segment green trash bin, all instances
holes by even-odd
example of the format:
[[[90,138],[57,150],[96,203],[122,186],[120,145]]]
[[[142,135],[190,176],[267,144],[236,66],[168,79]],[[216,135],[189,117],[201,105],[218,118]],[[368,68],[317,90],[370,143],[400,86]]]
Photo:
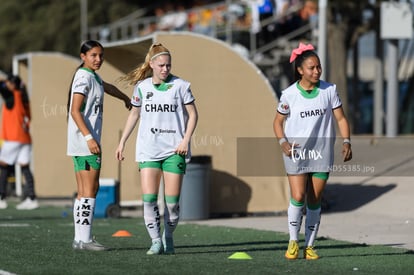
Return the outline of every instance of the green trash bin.
[[[201,220],[209,218],[210,210],[209,211],[210,203],[210,180],[212,161],[210,156],[193,156],[187,165],[186,174],[184,175],[180,198],[180,220]]]

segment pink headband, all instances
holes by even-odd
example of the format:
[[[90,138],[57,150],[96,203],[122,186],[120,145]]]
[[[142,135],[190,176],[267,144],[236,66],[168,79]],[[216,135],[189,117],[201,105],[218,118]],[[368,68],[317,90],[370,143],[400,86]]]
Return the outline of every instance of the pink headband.
[[[300,55],[304,52],[310,50],[314,50],[314,49],[313,45],[310,44],[306,45],[301,42],[299,43],[299,47],[293,50],[290,57],[290,63],[291,63]]]

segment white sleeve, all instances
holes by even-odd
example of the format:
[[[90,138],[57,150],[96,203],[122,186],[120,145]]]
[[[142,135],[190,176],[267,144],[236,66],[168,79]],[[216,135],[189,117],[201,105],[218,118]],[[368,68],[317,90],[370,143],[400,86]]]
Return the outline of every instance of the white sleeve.
[[[136,107],[141,107],[142,101],[142,94],[139,86],[138,84],[134,86],[133,94],[131,100],[131,104]]]
[[[187,84],[183,90],[183,94],[182,95],[183,99],[183,103],[186,104],[192,103],[195,99],[193,95],[191,90],[191,86],[190,83],[185,83]]]
[[[286,97],[283,92],[282,95],[280,98],[280,99],[277,110],[280,113],[284,115],[288,115],[290,112],[290,108],[288,102],[286,101]]]
[[[332,109],[335,109],[343,105],[342,104],[342,103],[340,98],[338,94],[336,89],[336,85],[333,85],[332,90]]]
[[[78,72],[78,74],[77,72],[73,81],[71,91],[72,89],[72,94],[77,93],[83,94],[83,95],[87,96],[89,92],[89,89],[90,85],[88,77],[85,76],[85,75]]]

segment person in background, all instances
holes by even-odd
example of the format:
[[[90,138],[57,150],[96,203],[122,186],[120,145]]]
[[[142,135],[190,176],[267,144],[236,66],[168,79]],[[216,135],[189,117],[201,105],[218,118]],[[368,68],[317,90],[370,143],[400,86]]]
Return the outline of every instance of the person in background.
[[[152,241],[151,248],[147,251],[147,255],[165,254],[175,254],[173,238],[173,233],[179,222],[179,201],[183,177],[186,170],[186,164],[191,158],[190,141],[196,127],[198,116],[194,98],[190,87],[190,83],[170,73],[171,69],[171,52],[161,44],[155,44],[150,47],[143,64],[128,74],[123,80],[135,85],[131,101],[132,109],[127,119],[116,153],[116,158],[120,161],[124,160],[123,154],[126,142],[140,118],[136,147],[136,158],[141,176],[142,199],[144,206],[144,219],[147,230]],[[157,204],[161,177],[163,177],[165,189],[164,231],[161,237],[160,212]]]
[[[24,197],[22,202],[15,207],[20,210],[30,210],[38,208],[39,204],[36,198],[34,178],[30,168],[30,163],[32,147],[32,141],[30,133],[30,125],[31,115],[29,97],[24,84],[19,76],[15,75],[8,75],[7,80],[0,82],[0,93],[4,101],[2,109],[2,116],[1,137],[3,141],[0,153],[0,209],[5,209],[8,205],[6,201],[8,178],[17,163],[20,167],[25,180]]]
[[[188,16],[184,5],[181,0],[173,4],[173,3],[169,1],[162,4],[162,9],[160,5],[160,7],[156,8],[156,12],[158,19],[158,24],[157,29],[163,31],[181,31],[187,29]]]
[[[247,0],[246,2],[251,10],[251,18],[252,30],[256,35],[257,42],[257,46],[262,46],[267,43],[268,43],[273,39],[271,30],[273,26],[268,24],[263,25],[264,21],[269,21],[267,20],[274,16],[275,6],[274,1],[270,0]]]
[[[275,15],[278,16],[282,16],[286,15],[287,11],[291,5],[291,1],[289,0],[275,0]]]
[[[303,208],[306,207],[304,258],[308,260],[315,260],[319,258],[314,246],[320,222],[322,194],[327,182],[334,160],[334,145],[336,136],[335,125],[336,120],[341,135],[343,139],[342,150],[343,161],[348,161],[352,159],[349,124],[344,114],[341,101],[336,90],[336,85],[320,80],[322,70],[319,58],[311,44],[307,45],[300,43],[298,48],[293,50],[289,61],[294,63],[296,81],[286,89],[282,93],[274,121],[274,131],[282,150],[285,167],[289,183],[291,197],[288,209],[288,225],[290,238],[285,257],[290,260],[297,259],[299,255],[299,232],[301,227]]]
[[[67,155],[72,157],[74,165],[77,187],[77,196],[75,200],[73,209],[74,225],[74,239],[72,243],[73,250],[86,250],[101,251],[108,249],[93,239],[92,234],[92,226],[95,201],[99,186],[99,179],[102,159],[101,150],[101,141],[104,92],[125,102],[126,107],[130,108],[129,98],[114,86],[108,83],[104,82],[96,72],[102,66],[104,59],[104,48],[98,41],[90,40],[82,44],[80,50],[81,64],[77,69],[73,77],[68,97],[68,121],[67,144]]]
[[[278,23],[275,28],[273,35],[274,38],[286,35],[305,26],[313,21],[313,18],[317,16],[318,12],[318,1],[314,0],[303,0],[303,6],[299,10],[285,20]],[[295,39],[302,39],[311,40],[311,32],[310,30],[296,36]]]

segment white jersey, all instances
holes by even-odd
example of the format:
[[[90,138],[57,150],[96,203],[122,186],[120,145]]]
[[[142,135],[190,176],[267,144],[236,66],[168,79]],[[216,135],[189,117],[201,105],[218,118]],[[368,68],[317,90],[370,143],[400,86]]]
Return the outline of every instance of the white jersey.
[[[333,110],[342,106],[341,101],[337,93],[335,85],[324,81],[320,81],[318,86],[311,91],[306,91],[296,82],[283,91],[277,110],[280,113],[287,116],[284,129],[286,137],[290,143],[294,143],[295,147],[294,154],[290,157],[283,155],[287,174],[299,174],[313,172],[329,172],[334,160],[334,145],[336,134],[334,121]]]
[[[157,86],[152,83],[152,77],[148,78],[138,83],[134,88],[131,104],[137,107],[141,107],[140,120],[136,145],[136,161],[140,162],[145,161],[155,161],[162,160],[174,154],[177,147],[183,139],[186,129],[188,115],[184,105],[195,101],[190,88],[190,83],[175,76],[170,75],[165,82]],[[190,160],[191,155],[190,146],[186,157],[186,161]]]
[[[72,105],[73,95],[76,93],[84,95],[84,101],[82,107],[82,112],[84,120],[91,134],[96,141],[100,143],[102,128],[103,101],[104,95],[103,82],[99,76],[93,71],[86,68],[79,68],[75,74],[71,88],[70,109]],[[86,141],[69,112],[68,119],[67,152],[67,155],[72,156],[83,156],[92,155]]]

